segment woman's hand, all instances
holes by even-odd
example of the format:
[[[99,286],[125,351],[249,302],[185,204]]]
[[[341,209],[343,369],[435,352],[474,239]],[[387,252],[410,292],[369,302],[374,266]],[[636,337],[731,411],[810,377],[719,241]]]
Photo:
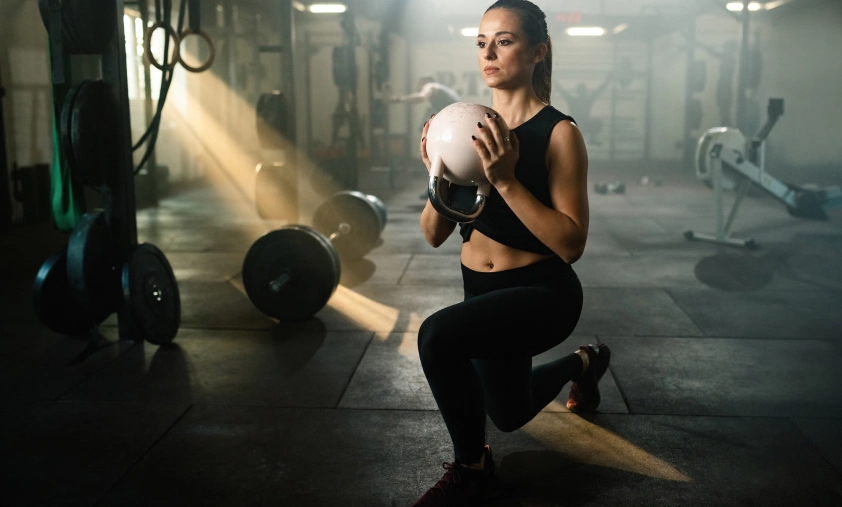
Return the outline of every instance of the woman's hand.
[[[422,136],[420,144],[420,150],[422,159],[429,173],[431,170],[431,162],[427,154],[426,141],[427,133],[433,117],[436,115],[434,113],[429,120],[425,122],[422,133]]]
[[[487,115],[487,127],[482,127],[481,123],[477,123],[477,133],[473,138],[473,144],[482,161],[486,177],[491,184],[499,188],[515,181],[515,167],[519,157],[519,143],[515,134],[509,130],[504,120],[497,115]]]

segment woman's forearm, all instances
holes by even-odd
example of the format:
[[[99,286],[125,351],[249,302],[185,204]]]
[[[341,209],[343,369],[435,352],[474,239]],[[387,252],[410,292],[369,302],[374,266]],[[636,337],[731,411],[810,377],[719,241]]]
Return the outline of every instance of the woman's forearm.
[[[441,216],[433,207],[428,199],[426,205],[422,212],[420,223],[426,241],[435,248],[439,247],[451,235],[457,224]]]
[[[543,204],[517,180],[512,183],[497,189],[507,204],[530,232],[566,262],[571,264],[580,258],[583,253],[587,236],[586,232],[568,216]]]

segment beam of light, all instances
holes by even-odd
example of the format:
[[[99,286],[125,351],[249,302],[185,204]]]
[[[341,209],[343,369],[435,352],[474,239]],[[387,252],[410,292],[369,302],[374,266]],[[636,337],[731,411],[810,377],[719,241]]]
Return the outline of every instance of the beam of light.
[[[358,328],[377,332],[388,333],[392,331],[397,323],[400,312],[398,309],[385,305],[340,285],[328,302],[327,307],[333,309],[351,322]]]
[[[623,24],[617,25],[612,31],[614,35],[616,35],[624,31],[628,28],[628,24],[624,23]]]
[[[461,29],[460,33],[464,36],[469,37],[476,37],[479,33],[479,28],[477,27],[467,27],[462,29]]]
[[[523,430],[541,442],[546,449],[553,451],[574,462],[612,468],[660,479],[679,482],[692,482],[692,478],[683,473],[665,461],[653,455],[623,438],[578,416],[566,416],[560,416],[536,418],[525,426]],[[556,407],[547,407],[554,411]],[[560,405],[555,401],[550,404]]]
[[[605,33],[605,29],[601,27],[571,27],[566,30],[566,33],[570,36],[603,36]]]
[[[295,9],[301,12],[305,12],[308,8],[302,3],[297,1],[293,1],[292,4]]]
[[[323,4],[311,4],[309,7],[309,12],[319,14],[328,13],[342,13],[346,12],[347,7],[343,4],[330,4],[327,3]]]
[[[726,6],[729,11],[735,12],[739,12],[743,10],[743,2],[729,2]],[[748,4],[749,11],[758,11],[763,9],[763,5],[757,2],[752,2]]]
[[[242,224],[243,231],[256,237],[280,226],[279,222],[261,220],[257,214],[255,203],[256,166],[258,162],[280,158],[280,153],[263,150],[257,141],[255,109],[211,71],[198,74],[176,73],[176,80],[187,79],[198,83],[190,92],[183,86],[173,84],[165,108],[165,122],[174,120],[177,127],[169,130],[187,151],[204,157],[204,177],[223,202],[218,214],[227,221]],[[329,195],[341,190],[334,184],[326,182],[326,188],[312,188],[311,175],[319,171],[316,163],[286,140],[282,139],[284,153],[296,152],[298,183],[299,220],[304,221],[322,201],[322,197],[312,198],[312,192]],[[200,64],[196,56],[183,49],[181,54],[187,63],[195,66]],[[283,196],[287,194],[282,181],[275,194]]]

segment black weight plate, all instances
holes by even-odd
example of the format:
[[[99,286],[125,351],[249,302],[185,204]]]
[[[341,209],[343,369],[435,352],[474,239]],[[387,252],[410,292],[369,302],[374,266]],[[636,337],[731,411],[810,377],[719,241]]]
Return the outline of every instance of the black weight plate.
[[[380,228],[381,232],[385,227],[388,219],[387,212],[385,205],[379,198],[371,194],[367,194],[365,197],[373,204],[377,212],[380,219]]]
[[[295,192],[295,174],[285,164],[264,162],[258,165],[256,169],[255,200],[256,210],[262,219],[285,220],[292,222],[297,220],[297,211],[292,204],[289,197]]]
[[[62,104],[62,109],[59,121],[59,127],[60,145],[69,166],[72,177],[76,180],[84,183],[84,176],[79,167],[74,155],[72,140],[72,117],[73,105],[80,89],[88,81],[82,81],[73,85],[68,92]]]
[[[122,274],[123,299],[134,327],[140,332],[145,340],[158,345],[172,342],[179,329],[181,314],[180,297],[176,280],[171,267],[164,254],[152,244],[144,243],[135,247],[123,265]]]
[[[104,317],[118,310],[119,305],[120,285],[118,261],[105,218],[105,214],[101,211],[86,213],[72,231],[67,248],[67,278],[74,298],[79,305],[92,315]]]
[[[313,219],[314,228],[331,238],[332,243],[342,259],[360,259],[378,245],[381,231],[381,220],[375,205],[360,192],[356,191],[342,191],[332,196],[316,209]],[[333,235],[340,231],[342,224],[350,225],[350,232]]]
[[[116,1],[110,0],[63,0],[61,4],[62,20],[62,38],[64,50],[72,54],[90,54],[103,53],[114,32],[117,21]],[[45,26],[49,31],[49,18],[47,12],[48,0],[39,0],[38,4],[40,13]]]
[[[280,149],[284,147],[284,138],[289,138],[291,133],[289,104],[285,96],[277,91],[261,94],[256,106],[256,125],[259,142],[264,149]]]
[[[94,186],[99,186],[105,183],[106,172],[115,170],[119,163],[118,147],[120,142],[120,134],[118,108],[116,96],[102,80],[86,81],[79,89],[72,104],[70,123],[70,134],[75,167],[70,168],[84,183]]]
[[[89,337],[91,330],[105,319],[94,319],[81,307],[75,302],[68,282],[66,269],[67,249],[63,248],[51,256],[43,263],[36,276],[33,291],[33,303],[36,315],[40,322],[56,333],[76,338],[85,338]]]
[[[305,320],[323,308],[337,287],[340,277],[340,263],[335,251],[327,238],[312,228],[297,225],[285,227],[267,234],[256,241],[249,250],[243,263],[243,283],[250,300],[265,314],[280,320]],[[284,274],[289,275],[289,281],[277,292],[272,291],[269,284]]]

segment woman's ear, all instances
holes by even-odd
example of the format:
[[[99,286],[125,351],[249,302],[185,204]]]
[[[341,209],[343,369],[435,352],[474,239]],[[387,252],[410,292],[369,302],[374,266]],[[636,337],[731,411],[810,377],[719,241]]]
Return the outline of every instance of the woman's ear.
[[[537,64],[543,60],[547,53],[548,48],[545,43],[541,43],[536,46],[535,50],[535,54],[533,59],[533,63]]]

